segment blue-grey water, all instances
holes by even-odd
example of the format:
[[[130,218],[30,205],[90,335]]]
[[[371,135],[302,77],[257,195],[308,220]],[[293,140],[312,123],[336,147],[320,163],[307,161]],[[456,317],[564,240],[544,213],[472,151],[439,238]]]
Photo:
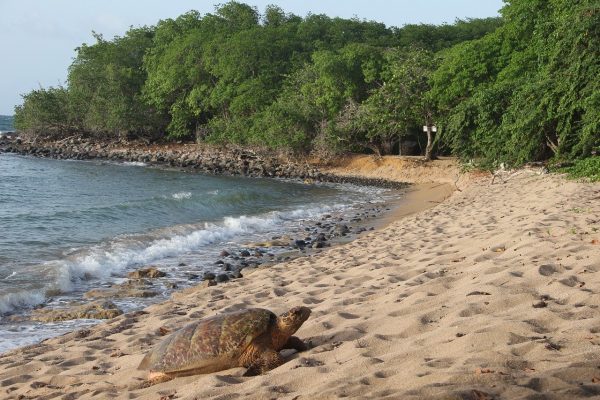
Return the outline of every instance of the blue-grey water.
[[[310,185],[276,180],[210,176],[148,167],[140,164],[64,161],[0,154],[0,351],[28,343],[69,330],[86,321],[53,324],[27,323],[11,323],[8,315],[25,314],[36,305],[56,306],[79,298],[90,288],[123,281],[128,271],[152,263],[169,273],[169,279],[182,281],[188,273],[197,273],[214,268],[214,261],[221,250],[268,238],[279,233],[301,231],[304,223],[317,219],[324,213],[342,212],[367,201],[379,201],[384,192],[342,186]],[[123,299],[116,303],[124,309],[140,306],[140,299]]]
[[[13,117],[12,116],[0,115],[0,133],[14,131],[13,121]]]

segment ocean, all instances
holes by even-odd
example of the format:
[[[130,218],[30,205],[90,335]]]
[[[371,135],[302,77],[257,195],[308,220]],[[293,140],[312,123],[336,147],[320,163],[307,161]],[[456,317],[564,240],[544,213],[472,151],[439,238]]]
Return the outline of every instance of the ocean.
[[[5,132],[9,132],[14,131],[13,121],[13,117],[12,116],[0,115],[0,134],[4,133]]]
[[[71,302],[82,301],[85,291],[126,281],[127,272],[153,264],[169,275],[158,284],[161,295],[153,299],[125,298],[112,300],[124,311],[138,309],[154,301],[165,300],[172,291],[166,283],[176,284],[180,287],[199,283],[190,278],[220,268],[214,264],[222,250],[241,249],[246,244],[288,234],[303,238],[309,225],[326,215],[343,216],[369,203],[382,203],[390,193],[386,190],[342,185],[308,184],[270,179],[214,176],[151,167],[140,163],[113,163],[101,161],[64,161],[29,157],[0,153],[0,351],[36,342],[97,321],[81,320],[46,324],[29,321],[26,317],[34,307],[60,307]],[[14,316],[25,316],[16,323]]]

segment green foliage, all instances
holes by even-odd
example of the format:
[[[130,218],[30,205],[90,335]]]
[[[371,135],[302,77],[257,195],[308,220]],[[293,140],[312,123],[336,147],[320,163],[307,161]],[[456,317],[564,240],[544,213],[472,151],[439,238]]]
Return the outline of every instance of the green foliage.
[[[152,43],[153,31],[148,28],[130,29],[124,37],[117,37],[111,41],[106,41],[99,35],[95,35],[97,42],[93,45],[83,45],[77,49],[77,56],[69,69],[68,81],[69,87],[69,102],[74,115],[82,129],[88,133],[121,136],[130,133],[151,133],[161,128],[161,120],[152,108],[143,103],[139,94],[146,78],[142,65],[143,57],[146,50]]]
[[[563,172],[568,174],[571,179],[584,179],[593,182],[600,182],[600,157],[596,156],[580,160],[576,160],[572,166],[558,169],[559,172]]]
[[[215,7],[214,12],[203,15],[193,10],[174,19],[161,20],[153,27],[132,28],[123,36],[108,40],[97,34],[95,44],[80,46],[70,68],[66,88],[39,89],[24,96],[24,104],[17,109],[18,128],[25,131],[63,133],[77,132],[101,137],[140,136],[253,145],[304,152],[322,149],[329,151],[361,150],[366,147],[388,154],[396,141],[427,121],[433,121],[436,106],[426,94],[436,58],[434,53],[461,42],[478,38],[497,29],[501,22],[498,18],[458,21],[450,26],[411,25],[401,28],[388,28],[383,24],[356,18],[346,19],[310,14],[303,18],[286,12],[277,6],[268,6],[262,14],[254,7],[233,0]],[[456,101],[448,94],[448,104]]]
[[[474,159],[484,166],[492,168],[501,163],[519,165],[528,161],[552,158],[567,159],[589,156],[594,148],[600,144],[600,84],[597,78],[600,72],[600,4],[595,0],[512,0],[503,9],[504,25],[494,32],[478,40],[460,44],[445,52],[443,62],[434,74],[432,94],[437,100],[442,112],[442,123],[445,127],[443,140],[464,160]]]
[[[72,132],[75,128],[72,124],[71,113],[69,108],[68,93],[64,87],[51,88],[34,90],[23,96],[24,104],[15,108],[14,125],[17,130],[27,132],[36,135],[44,133],[53,136],[60,136]]]
[[[411,135],[423,125],[432,123],[435,110],[435,103],[425,94],[430,90],[429,79],[435,68],[435,59],[433,53],[417,48],[411,48],[403,50],[397,49],[388,50],[384,55],[383,67],[380,72],[376,87],[370,92],[370,96],[359,105],[355,102],[350,102],[338,116],[335,128],[341,140],[373,149],[379,154],[391,154],[394,145],[402,138]]]
[[[452,25],[443,24],[438,26],[429,24],[409,24],[397,30],[396,34],[397,38],[395,44],[399,47],[403,48],[410,47],[416,47],[435,52],[448,48],[460,43],[480,38],[501,26],[503,21],[499,18],[485,18],[483,19],[474,19],[458,20]]]

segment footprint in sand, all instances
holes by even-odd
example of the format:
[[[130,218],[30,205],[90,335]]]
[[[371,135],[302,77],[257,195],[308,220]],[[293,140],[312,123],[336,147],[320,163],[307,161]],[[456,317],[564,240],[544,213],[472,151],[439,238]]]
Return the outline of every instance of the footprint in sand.
[[[314,297],[308,297],[310,298],[305,298],[303,299],[303,303],[307,305],[323,303],[322,302],[325,300]]]
[[[439,369],[445,369],[451,367],[455,362],[455,360],[448,358],[434,359],[430,359],[426,358],[425,361],[426,361],[424,365],[428,367]]]
[[[273,290],[273,294],[277,297],[281,297],[287,294],[288,292],[288,290],[279,288],[274,288]]]
[[[344,312],[338,312],[338,315],[342,317],[342,318],[349,319],[355,319],[360,318],[360,316],[355,314]]]
[[[377,371],[373,374],[375,378],[384,379],[388,378],[397,374],[397,371],[387,370],[380,370],[382,371]]]
[[[546,265],[541,265],[538,269],[538,273],[543,276],[549,276],[555,273],[561,272],[565,270],[554,265],[548,264],[544,264]]]
[[[17,383],[25,383],[29,381],[34,377],[30,375],[20,375],[5,380],[0,382],[0,387],[3,387],[10,386]]]
[[[544,322],[538,320],[533,319],[522,321],[524,322],[531,326],[533,332],[540,334],[544,334],[552,332],[552,329],[549,329]]]
[[[471,303],[466,309],[462,310],[459,314],[460,317],[472,317],[470,316],[481,314],[486,312],[486,308],[482,306],[479,304]]]
[[[571,287],[577,287],[575,286],[583,287],[584,283],[585,282],[581,282],[576,276],[570,276],[570,277],[560,280],[559,282],[566,286]]]

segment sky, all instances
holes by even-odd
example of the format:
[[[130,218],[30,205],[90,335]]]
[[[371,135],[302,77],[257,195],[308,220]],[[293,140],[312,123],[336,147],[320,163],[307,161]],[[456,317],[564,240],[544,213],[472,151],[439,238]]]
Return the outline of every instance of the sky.
[[[55,86],[65,83],[68,68],[75,55],[75,49],[83,43],[93,44],[92,30],[101,34],[107,39],[123,34],[132,26],[154,25],[161,19],[174,18],[192,9],[197,10],[202,14],[214,11],[214,6],[227,0],[4,0],[0,0],[0,115],[13,115],[14,106],[22,103],[21,95],[39,87]],[[502,0],[267,0],[246,0],[245,2],[263,11],[268,4],[274,4],[289,12],[302,16],[310,12],[317,14],[326,14],[332,17],[357,18],[382,22],[389,26],[401,26],[412,23],[428,23],[432,24],[451,23],[458,18],[482,18],[498,15],[498,10],[504,5]]]

